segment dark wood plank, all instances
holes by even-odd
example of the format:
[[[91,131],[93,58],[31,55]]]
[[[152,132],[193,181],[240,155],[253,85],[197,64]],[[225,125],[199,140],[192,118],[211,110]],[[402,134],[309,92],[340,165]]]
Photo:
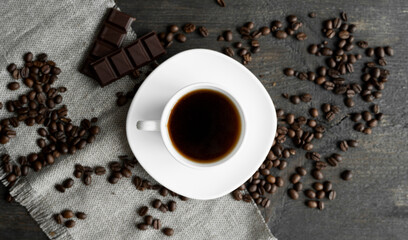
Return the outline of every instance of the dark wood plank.
[[[338,150],[336,143],[340,140],[352,138],[359,140],[360,146],[344,155],[345,159],[339,168],[325,171],[325,178],[331,180],[338,194],[337,199],[331,202],[326,201],[326,209],[322,211],[307,209],[303,203],[303,195],[299,201],[290,200],[286,194],[286,186],[271,197],[272,203],[270,209],[261,209],[273,233],[280,239],[405,239],[408,234],[407,222],[408,218],[408,161],[408,117],[407,78],[408,72],[406,66],[408,50],[405,40],[408,35],[407,27],[403,27],[408,18],[408,1],[363,0],[356,2],[341,0],[277,1],[258,0],[254,1],[226,1],[227,7],[222,9],[213,0],[203,1],[195,0],[151,1],[119,0],[118,4],[121,9],[137,18],[132,28],[140,35],[152,30],[164,31],[169,24],[183,25],[188,22],[206,26],[210,32],[210,37],[202,38],[196,33],[187,35],[188,40],[185,44],[174,43],[168,52],[167,58],[183,50],[194,48],[206,48],[219,50],[231,44],[216,41],[217,36],[224,30],[229,29],[233,30],[247,21],[254,21],[257,27],[269,26],[271,21],[277,19],[283,21],[288,14],[296,14],[304,24],[303,30],[308,34],[308,39],[302,43],[291,38],[279,41],[269,36],[260,40],[262,50],[247,67],[257,75],[264,75],[260,80],[269,92],[277,108],[282,108],[298,115],[308,116],[306,111],[311,107],[319,107],[324,101],[341,106],[342,111],[332,124],[326,124],[328,131],[324,138],[315,144],[315,149],[324,156]],[[312,83],[283,76],[282,69],[290,66],[302,71],[313,70],[324,60],[307,54],[306,49],[310,43],[319,43],[324,39],[319,31],[322,20],[331,17],[336,17],[343,10],[349,14],[349,22],[357,24],[356,40],[367,40],[371,46],[391,45],[396,51],[396,56],[387,59],[388,63],[387,69],[391,71],[390,81],[386,85],[382,98],[378,101],[386,119],[374,130],[372,135],[365,136],[352,130],[353,123],[348,119],[339,121],[349,113],[367,109],[370,104],[364,104],[358,96],[356,108],[349,110],[343,104],[343,98],[324,91]],[[7,204],[2,201],[0,207],[0,239],[45,239],[44,235],[19,204]],[[287,179],[296,166],[303,165],[310,169],[312,164],[304,158],[304,150],[299,150],[296,156],[290,158],[288,168],[283,171],[273,173]],[[313,102],[306,104],[293,105],[279,95],[284,92],[294,94],[306,92],[313,94]],[[355,175],[351,182],[345,182],[339,179],[339,173],[345,169],[352,169]],[[313,181],[309,176],[302,179],[307,189]],[[316,12],[318,17],[314,19],[308,18],[307,14],[312,11]],[[349,76],[348,80],[358,81],[359,73]],[[239,36],[234,32],[234,42]],[[360,68],[365,59],[355,67]]]

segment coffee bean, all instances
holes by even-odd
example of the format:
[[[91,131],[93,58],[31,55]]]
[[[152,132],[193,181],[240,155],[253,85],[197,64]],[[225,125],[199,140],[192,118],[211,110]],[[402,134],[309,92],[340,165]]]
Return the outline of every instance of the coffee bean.
[[[186,33],[191,33],[195,31],[196,27],[195,25],[191,23],[188,23],[183,26],[183,31]]]
[[[352,107],[356,104],[355,103],[352,98],[346,98],[345,101],[345,105],[348,107]]]
[[[347,143],[347,141],[341,141],[339,144],[339,148],[344,152],[346,152],[347,151],[349,147]]]
[[[74,180],[71,178],[69,178],[65,180],[62,185],[63,185],[64,188],[71,188],[74,184]]]
[[[364,128],[363,132],[364,134],[368,134],[368,135],[372,133],[372,129],[370,128]]]
[[[293,68],[288,68],[284,69],[284,74],[287,76],[294,76],[294,72],[295,72]]]
[[[217,4],[222,7],[225,7],[226,5],[224,1],[225,0],[216,0]]]
[[[55,214],[54,216],[54,220],[55,220],[57,224],[62,224],[63,220],[63,218],[61,214]]]
[[[8,89],[13,91],[18,89],[20,88],[20,84],[17,82],[12,82],[7,85]]]
[[[301,177],[301,175],[299,174],[293,174],[290,179],[291,183],[294,184],[295,184],[300,181]]]
[[[7,71],[11,73],[13,73],[17,68],[16,64],[12,63],[7,66]]]
[[[374,54],[374,49],[372,48],[367,48],[365,53],[367,53],[365,54],[369,57],[372,57]]]
[[[357,147],[358,146],[358,142],[355,140],[348,140],[347,143],[348,146],[353,147]]]
[[[276,178],[274,176],[270,175],[269,174],[266,178],[267,182],[272,183],[270,184],[274,184],[276,182]]]
[[[139,216],[145,216],[147,213],[149,208],[146,206],[142,206],[144,207],[141,207],[138,211]]]
[[[303,32],[299,32],[301,33],[297,33],[296,36],[297,40],[302,41],[303,41],[307,39],[307,35]]]
[[[173,33],[175,33],[179,31],[179,27],[176,25],[170,25],[169,27],[169,31]]]
[[[320,171],[316,169],[313,169],[311,173],[313,177],[314,178],[318,180],[324,179],[323,178],[323,173]]]
[[[75,225],[75,221],[73,220],[69,220],[65,222],[65,226],[68,228],[73,228]]]
[[[225,41],[231,42],[229,41],[232,41],[233,37],[232,31],[228,30],[226,32],[225,30],[223,34]]]
[[[324,202],[320,201],[318,201],[317,206],[317,207],[319,210],[323,210],[324,208]]]
[[[316,183],[312,183],[314,184],[312,185],[315,190],[318,191],[323,190],[323,184],[319,182],[314,182]]]
[[[379,47],[375,48],[375,55],[379,58],[384,58],[385,56],[385,51],[383,47]]]
[[[62,193],[66,192],[65,191],[65,189],[62,185],[58,184],[56,185],[55,186],[56,190],[57,190]]]
[[[394,51],[391,47],[387,46],[388,47],[384,47],[384,49],[385,53],[389,56],[393,56],[394,55]]]
[[[152,224],[153,228],[157,230],[161,228],[161,221],[158,219],[154,219]]]
[[[158,199],[156,199],[152,202],[152,206],[156,209],[158,209],[162,204],[162,202]]]
[[[311,116],[315,118],[318,117],[318,110],[316,108],[313,108],[309,109],[309,112]]]
[[[70,210],[65,210],[61,212],[62,216],[67,219],[74,217],[74,213]]]
[[[174,230],[171,228],[165,228],[162,230],[165,235],[168,236],[172,236],[174,234]]]
[[[312,190],[309,189],[304,191],[305,196],[311,199],[315,198],[316,197],[316,193]]]
[[[83,212],[77,212],[76,215],[77,218],[83,220],[87,218],[87,215]]]
[[[172,212],[176,210],[177,205],[175,201],[170,201],[168,204],[168,208],[170,212]]]
[[[137,228],[140,230],[147,230],[148,229],[148,225],[144,223],[139,223],[138,225],[137,223]]]
[[[279,30],[275,32],[274,36],[279,39],[283,39],[287,38],[287,34],[286,32],[282,30]]]
[[[329,200],[334,200],[336,197],[336,192],[333,190],[332,190],[328,192],[327,196]]]
[[[165,196],[164,197],[168,195],[168,190],[164,187],[162,187],[159,192],[161,196]]]
[[[301,100],[299,96],[295,95],[293,95],[290,97],[290,101],[294,104],[296,104],[300,103]]]
[[[240,190],[236,190],[232,192],[232,194],[235,200],[240,201],[242,200],[242,194]]]
[[[182,43],[186,42],[187,39],[185,35],[181,33],[180,33],[176,35],[176,40]]]
[[[303,188],[303,184],[300,182],[297,183],[293,185],[293,189],[295,189],[297,191],[301,191]]]
[[[198,30],[202,37],[207,37],[209,36],[209,32],[207,28],[203,26],[202,26],[198,28]]]
[[[264,36],[269,34],[270,32],[270,28],[265,26],[260,29],[260,30],[262,34],[263,36],[264,34]]]
[[[31,52],[27,52],[24,56],[24,61],[27,62],[31,62],[33,59],[33,54]]]
[[[351,180],[352,176],[352,172],[350,170],[346,170],[341,173],[341,178],[346,181]]]
[[[310,208],[317,208],[317,201],[311,200],[307,200],[306,203],[306,205]]]
[[[293,189],[289,189],[288,192],[288,194],[290,198],[295,200],[299,198],[299,195],[297,191]]]
[[[316,198],[319,199],[323,199],[325,196],[325,192],[322,190],[320,190],[316,192]]]
[[[311,94],[305,93],[306,94],[302,94],[300,97],[301,101],[305,102],[309,102],[313,99],[312,98]]]
[[[224,52],[227,56],[232,57],[234,56],[234,52],[232,48],[228,47],[224,49]]]
[[[332,190],[332,183],[329,181],[325,181],[323,184],[323,191],[328,192]]]

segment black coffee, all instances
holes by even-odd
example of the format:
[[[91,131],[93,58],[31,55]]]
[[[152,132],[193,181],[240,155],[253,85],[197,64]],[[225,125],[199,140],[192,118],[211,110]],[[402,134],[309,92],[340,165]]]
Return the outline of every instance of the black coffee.
[[[175,105],[172,110],[168,122],[168,131],[173,145],[181,155],[192,161],[200,163],[210,163],[218,161],[227,155],[233,150],[239,139],[241,132],[241,119],[237,107],[228,97],[221,93],[213,90],[202,89],[191,92],[182,97]]]

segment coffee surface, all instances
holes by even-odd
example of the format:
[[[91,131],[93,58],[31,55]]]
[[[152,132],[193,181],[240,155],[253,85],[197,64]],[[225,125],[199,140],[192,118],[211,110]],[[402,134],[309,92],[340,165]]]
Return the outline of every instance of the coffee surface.
[[[172,144],[181,155],[192,161],[202,163],[210,163],[218,161],[227,155],[233,150],[239,139],[241,132],[241,119],[237,107],[228,97],[221,93],[213,90],[201,89],[189,93],[184,96],[176,103],[171,112],[167,126]]]

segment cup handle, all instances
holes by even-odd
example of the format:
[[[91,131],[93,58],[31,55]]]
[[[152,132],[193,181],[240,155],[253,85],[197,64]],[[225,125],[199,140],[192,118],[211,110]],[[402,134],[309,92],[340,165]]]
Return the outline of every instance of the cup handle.
[[[145,121],[137,121],[136,125],[138,130],[145,131],[160,131],[160,120],[147,120]]]

